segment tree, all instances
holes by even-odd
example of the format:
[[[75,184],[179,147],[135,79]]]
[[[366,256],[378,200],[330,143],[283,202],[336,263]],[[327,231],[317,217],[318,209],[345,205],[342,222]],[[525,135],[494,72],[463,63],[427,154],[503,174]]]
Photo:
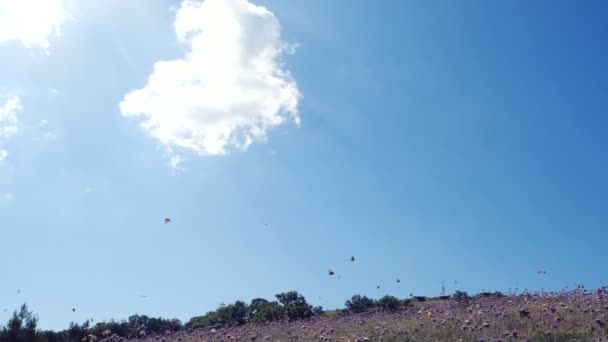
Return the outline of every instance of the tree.
[[[358,295],[354,295],[350,300],[346,301],[345,305],[347,310],[350,312],[357,313],[365,312],[374,307],[375,301],[365,296]]]
[[[236,303],[221,307],[216,310],[215,319],[218,324],[222,326],[232,326],[241,325],[247,323],[248,319],[248,307],[244,302],[240,301],[234,302]]]
[[[64,338],[67,336],[67,340],[72,341],[81,341],[84,337],[88,335],[89,326],[89,322],[87,321],[81,325],[78,324],[73,322],[70,323],[68,329],[62,334]]]
[[[393,311],[398,309],[401,303],[400,302],[396,297],[388,295],[386,295],[380,299],[376,302],[376,305],[383,310],[388,311]]]
[[[27,304],[23,304],[21,307],[19,312],[15,311],[0,335],[0,341],[21,342],[35,342],[36,338],[38,317],[29,310]]]
[[[289,291],[291,292],[277,294],[276,297],[281,304],[285,315],[290,321],[309,318],[313,316],[312,306],[308,304],[305,298],[296,291]]]

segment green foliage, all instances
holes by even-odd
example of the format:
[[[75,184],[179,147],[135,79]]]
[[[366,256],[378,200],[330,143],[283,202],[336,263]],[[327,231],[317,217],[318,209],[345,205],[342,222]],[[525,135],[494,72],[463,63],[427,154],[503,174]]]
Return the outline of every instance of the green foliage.
[[[392,311],[396,310],[400,307],[401,303],[396,297],[388,295],[386,295],[380,299],[376,302],[376,306],[386,311]]]
[[[58,332],[37,330],[37,318],[24,304],[18,312],[16,311],[4,328],[0,332],[0,342],[80,342],[91,338],[104,339],[111,335],[126,338],[138,338],[143,331],[147,335],[163,335],[167,332],[175,332],[186,329],[192,329],[210,327],[226,327],[237,326],[249,323],[265,323],[286,319],[291,321],[307,319],[316,316],[328,314],[335,316],[341,316],[354,312],[363,312],[372,308],[376,305],[384,310],[394,310],[402,304],[397,298],[390,296],[385,296],[377,302],[365,296],[356,295],[346,302],[347,310],[337,310],[326,314],[321,306],[314,307],[307,302],[304,296],[295,291],[276,294],[277,301],[270,301],[260,298],[253,299],[249,305],[242,301],[237,301],[233,304],[223,305],[214,311],[209,312],[205,315],[193,317],[184,326],[178,319],[168,319],[149,317],[145,315],[132,315],[127,320],[99,322],[92,326],[88,320],[82,324],[71,323],[67,329]]]
[[[253,299],[249,306],[242,301],[238,301],[233,304],[223,306],[202,316],[193,317],[185,326],[188,329],[193,329],[207,327],[221,327],[242,325],[249,322],[256,323],[261,323],[275,321],[285,318],[292,320],[296,320],[309,318],[316,314],[322,314],[322,308],[315,308],[314,312],[312,306],[307,303],[306,298],[294,291],[278,294],[275,297],[279,300],[271,302],[265,299],[259,298]]]
[[[285,313],[285,317],[291,321],[302,319],[310,318],[313,314],[312,309],[312,305],[310,305],[306,302],[306,298],[300,294],[296,291],[289,291],[291,292],[280,293],[276,296],[279,301],[283,307],[283,312]]]
[[[36,341],[38,317],[29,310],[27,304],[23,304],[21,307],[19,312],[15,311],[0,334],[0,342],[34,342]]]
[[[276,297],[281,304],[286,317],[291,321],[296,320],[309,318],[313,316],[312,306],[308,304],[305,298],[296,291],[291,291],[285,293],[277,294]]]
[[[553,312],[560,310],[559,320],[549,327],[543,326],[546,322],[536,308],[521,309],[530,299],[516,296],[506,298],[499,292],[485,292],[470,298],[466,292],[458,291],[453,295],[454,299],[463,303],[439,301],[429,297],[428,310],[426,304],[411,303],[417,299],[403,300],[387,295],[376,301],[357,294],[345,303],[347,309],[341,309],[324,312],[322,307],[312,307],[301,294],[294,291],[276,294],[277,302],[255,297],[249,304],[240,301],[221,307],[202,316],[194,317],[184,326],[188,329],[207,327],[229,327],[252,323],[263,323],[288,319],[292,321],[323,315],[327,318],[300,324],[275,324],[238,330],[248,336],[247,340],[257,340],[261,331],[274,330],[269,336],[290,336],[291,332],[282,330],[295,328],[307,338],[311,338],[316,330],[307,328],[321,325],[327,334],[326,322],[337,322],[343,325],[330,329],[330,335],[338,337],[344,332],[342,328],[359,330],[351,332],[353,336],[368,336],[363,340],[375,340],[379,337],[386,341],[419,341],[477,340],[481,333],[485,337],[502,331],[506,342],[520,336],[531,342],[558,342],[595,341],[604,337],[608,331],[605,318],[599,316],[597,311],[588,311],[590,315],[582,315],[585,311],[573,310],[566,312],[567,305],[579,308],[594,307],[605,308],[602,289],[590,292],[581,300],[581,292],[574,292],[576,296],[559,295],[559,307],[556,299],[537,296],[541,302],[546,301]],[[134,315],[123,321],[100,322],[92,326],[89,321],[79,324],[72,322],[65,331],[41,331],[37,329],[38,319],[24,303],[12,316],[3,328],[0,324],[0,342],[68,342],[117,341],[116,336],[131,339],[139,338],[141,332],[145,332],[149,340],[162,341],[166,331],[175,332],[185,329],[179,320],[148,317],[144,315]],[[466,318],[470,319],[470,308],[478,301],[499,306],[511,302],[511,298],[520,301],[501,311],[506,313],[501,321],[484,324],[481,331],[468,329]],[[419,306],[410,312],[419,312],[418,315],[404,315],[375,311],[373,315],[364,315],[363,319],[342,319],[346,315],[376,309],[390,311],[409,304]],[[435,314],[449,312],[454,322],[449,324],[420,324],[420,317],[430,318]],[[197,332],[197,336],[220,336],[208,330]],[[382,327],[378,331],[378,321]],[[522,310],[528,314],[521,315]]]
[[[68,329],[60,336],[65,339],[66,339],[67,336],[67,341],[78,341],[82,340],[83,337],[87,336],[89,327],[89,323],[88,321],[81,325],[71,322]]]
[[[261,323],[275,321],[279,320],[284,317],[284,312],[283,308],[277,301],[270,302],[266,300],[257,301],[260,299],[254,299],[250,305],[250,321],[253,323]]]
[[[126,321],[118,322],[112,320],[105,322],[100,322],[98,323],[90,329],[90,334],[92,334],[99,337],[102,336],[104,331],[109,331],[113,334],[115,334],[122,337],[126,337],[130,336],[132,329]]]
[[[88,320],[81,325],[71,322],[68,329],[61,331],[57,332],[51,331],[47,331],[37,332],[37,336],[36,341],[45,342],[79,342],[91,334],[89,326],[90,324]]]
[[[358,313],[364,312],[369,310],[374,307],[375,301],[365,296],[358,295],[354,295],[350,300],[346,301],[345,306],[349,312]]]
[[[452,297],[457,301],[463,301],[471,299],[467,292],[457,290],[453,295]]]
[[[7,324],[5,328],[0,331],[0,342],[79,342],[91,335],[101,339],[105,330],[121,337],[134,337],[139,335],[140,331],[146,331],[147,334],[163,334],[167,331],[181,331],[182,325],[180,321],[176,319],[151,318],[144,315],[134,315],[129,317],[128,321],[117,322],[113,321],[96,323],[96,325],[91,327],[89,321],[85,321],[83,324],[71,323],[67,329],[59,332],[49,331],[39,331],[36,329],[37,325],[37,316],[30,312],[24,303],[19,312],[15,312]]]
[[[145,315],[134,315],[129,317],[126,323],[126,330],[128,330],[128,336],[138,336],[142,330],[149,334],[163,334],[167,331],[175,332],[181,330],[182,325],[180,321],[176,319],[168,319],[149,317]],[[120,334],[110,329],[109,330],[118,335],[123,337],[127,337],[124,335],[125,328],[118,328],[121,332]]]
[[[249,317],[251,318],[265,306],[270,303],[268,300],[261,298],[254,298],[256,299],[252,299],[249,305]]]
[[[238,301],[233,304],[219,307],[216,311],[212,311],[202,316],[193,317],[185,326],[188,329],[193,329],[207,327],[224,327],[241,325],[246,323],[249,321],[250,309],[243,301]]]
[[[202,316],[197,316],[193,317],[186,323],[184,327],[189,330],[194,329],[208,327],[216,325],[217,323],[216,316],[215,318],[216,312],[212,311]]]
[[[246,304],[242,301],[238,301],[232,304],[218,308],[215,314],[215,320],[218,325],[223,326],[234,326],[241,325],[247,323],[248,319],[248,309]]]

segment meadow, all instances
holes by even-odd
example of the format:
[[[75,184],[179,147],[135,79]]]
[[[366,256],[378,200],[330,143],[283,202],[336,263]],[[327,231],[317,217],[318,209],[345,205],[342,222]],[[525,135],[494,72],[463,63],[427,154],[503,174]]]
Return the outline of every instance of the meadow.
[[[280,321],[257,324],[250,323],[234,327],[214,328],[210,327],[142,338],[141,342],[174,341],[378,341],[473,341],[483,342],[531,341],[538,342],[594,341],[608,341],[608,288],[586,290],[581,286],[571,291],[527,293],[518,294],[484,293],[476,296],[444,299],[412,300],[403,301],[399,307],[383,309],[375,308],[359,313],[344,311],[327,312],[305,320],[293,321]]]

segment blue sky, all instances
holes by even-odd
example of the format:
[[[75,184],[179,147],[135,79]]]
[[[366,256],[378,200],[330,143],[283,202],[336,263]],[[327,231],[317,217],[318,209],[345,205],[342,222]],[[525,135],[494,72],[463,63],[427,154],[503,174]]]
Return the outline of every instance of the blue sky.
[[[233,300],[266,297],[295,288],[316,305],[339,308],[352,294],[380,295],[439,294],[444,279],[448,293],[456,290],[558,289],[581,282],[589,287],[605,286],[607,175],[607,89],[606,4],[600,1],[575,2],[385,1],[374,7],[363,1],[256,1],[254,9],[241,0],[228,2],[246,12],[200,12],[196,2],[182,5],[180,1],[55,1],[60,13],[48,27],[19,29],[0,23],[0,110],[0,127],[18,128],[0,138],[0,213],[2,276],[0,299],[0,322],[6,322],[11,311],[25,301],[40,317],[41,328],[61,329],[71,321],[122,319],[136,312],[185,320]],[[181,60],[192,52],[188,72],[176,72],[172,63],[156,84],[147,83],[157,61]],[[284,43],[289,46],[246,67],[247,49]],[[229,23],[256,33],[230,41]],[[186,38],[179,40],[174,23],[180,10],[183,15]],[[187,97],[186,83],[193,88],[207,86],[200,96]],[[207,28],[219,38],[196,41]],[[231,63],[240,67],[231,82],[222,76],[233,71]],[[230,138],[218,133],[220,126],[232,129]],[[327,276],[329,266],[341,275],[341,280]],[[140,89],[143,97],[127,99],[128,93]],[[206,13],[226,21],[199,20]],[[21,105],[7,114],[11,99]],[[5,10],[28,19],[29,12]],[[269,69],[284,72],[270,79]],[[122,112],[126,101],[134,113]],[[141,127],[148,119],[156,128]],[[174,221],[164,226],[164,216]]]

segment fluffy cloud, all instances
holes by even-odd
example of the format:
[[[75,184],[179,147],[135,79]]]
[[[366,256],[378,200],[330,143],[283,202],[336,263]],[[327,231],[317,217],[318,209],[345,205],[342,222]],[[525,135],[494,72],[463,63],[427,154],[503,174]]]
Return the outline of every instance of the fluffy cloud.
[[[19,97],[15,95],[8,95],[4,104],[0,104],[0,144],[5,141],[6,141],[16,134],[18,130],[18,113],[23,109],[21,105]],[[0,164],[2,164],[9,154],[5,149],[0,146]]]
[[[2,165],[7,157],[8,157],[8,151],[4,149],[0,149],[0,165]]]
[[[18,129],[18,120],[17,115],[22,109],[19,97],[15,95],[9,95],[4,104],[0,104],[0,139],[6,139],[10,138],[17,133]]]
[[[65,7],[65,0],[0,0],[0,43],[13,40],[17,40],[27,47],[39,46],[44,49],[48,49],[50,45],[48,38],[51,34],[60,35],[60,26],[68,16]]]
[[[283,69],[279,58],[290,50],[290,46],[282,41],[280,35],[280,25],[273,13],[263,7],[254,5],[246,0],[208,0],[204,1],[184,0],[177,11],[174,26],[178,39],[188,46],[188,51],[182,59],[157,62],[147,84],[143,88],[129,92],[120,104],[121,114],[126,117],[141,117],[141,126],[153,137],[157,139],[171,151],[178,148],[192,151],[200,155],[222,155],[234,148],[245,150],[255,141],[265,141],[269,130],[291,120],[299,125],[298,102],[301,95],[296,83],[288,71]],[[179,164],[180,159],[173,158],[171,164]]]

